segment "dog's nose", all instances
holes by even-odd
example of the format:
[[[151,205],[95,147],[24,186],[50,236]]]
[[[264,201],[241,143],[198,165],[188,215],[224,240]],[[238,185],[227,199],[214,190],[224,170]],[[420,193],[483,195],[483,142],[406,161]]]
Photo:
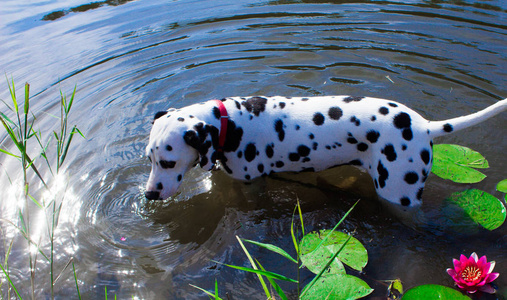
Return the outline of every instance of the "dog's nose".
[[[160,193],[157,191],[146,191],[145,193],[145,197],[149,200],[161,200],[160,197]]]

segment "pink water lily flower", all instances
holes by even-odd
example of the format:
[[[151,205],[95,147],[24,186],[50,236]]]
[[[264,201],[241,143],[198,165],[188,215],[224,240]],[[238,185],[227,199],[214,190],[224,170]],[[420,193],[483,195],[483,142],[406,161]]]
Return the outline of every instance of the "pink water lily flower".
[[[474,293],[478,290],[488,293],[495,293],[495,289],[489,284],[499,276],[499,273],[492,273],[495,263],[494,261],[488,263],[485,255],[479,259],[476,253],[474,251],[469,258],[462,254],[459,260],[453,259],[454,268],[447,269],[447,273],[453,278],[457,286],[469,293]]]

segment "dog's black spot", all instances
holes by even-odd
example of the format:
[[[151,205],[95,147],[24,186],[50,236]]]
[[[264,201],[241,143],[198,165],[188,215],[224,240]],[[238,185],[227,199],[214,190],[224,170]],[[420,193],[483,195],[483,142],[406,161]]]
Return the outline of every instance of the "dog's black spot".
[[[364,152],[368,149],[368,145],[365,143],[362,142],[357,145],[357,150],[363,152]]]
[[[296,131],[300,130],[300,125],[297,125],[296,123],[295,128]]]
[[[407,197],[402,197],[400,200],[400,204],[404,206],[410,206],[411,202],[411,200]]]
[[[156,187],[158,190],[162,190],[163,188],[163,184],[160,182],[158,182],[156,186]]]
[[[265,152],[267,157],[270,158],[272,158],[274,154],[273,146],[271,145],[267,145],[266,148]]]
[[[380,137],[380,133],[378,131],[374,130],[369,130],[366,135],[366,139],[371,143],[375,143],[377,142],[379,137]]]
[[[343,101],[347,103],[353,102],[357,102],[362,100],[364,97],[349,96],[349,97],[344,98]]]
[[[184,122],[186,120],[182,117],[178,117],[177,120],[181,122]]]
[[[218,120],[221,118],[221,113],[219,107],[215,106],[212,108],[212,112],[215,118]]]
[[[235,102],[234,100],[237,109],[240,110],[241,108],[241,106],[239,102],[235,100]]]
[[[422,188],[420,188],[417,193],[416,197],[418,200],[422,200],[422,196],[424,189]]]
[[[265,107],[267,102],[267,99],[262,97],[252,97],[241,103],[249,112],[253,112],[254,115],[258,117],[261,112],[265,111]]]
[[[289,156],[288,157],[290,161],[299,161],[300,157],[301,156],[297,153],[289,153]]]
[[[390,102],[387,104],[392,107],[398,107],[398,105],[396,103]]]
[[[334,120],[338,120],[343,116],[343,112],[341,108],[337,107],[330,107],[328,113],[329,117]]]
[[[177,181],[180,182],[182,180],[182,176],[180,173],[177,177]]]
[[[430,153],[427,149],[423,149],[420,154],[420,156],[423,162],[424,162],[427,166],[430,161]]]
[[[394,117],[393,122],[394,126],[399,129],[408,128],[411,126],[411,120],[410,115],[404,112],[401,112]]]
[[[315,137],[313,133],[310,133],[309,136],[309,138],[313,140],[314,138]]]
[[[353,160],[348,163],[351,165],[358,166],[362,166],[363,164],[363,162],[361,160],[357,159]]]
[[[313,119],[314,124],[319,126],[323,124],[325,120],[325,119],[322,113],[318,112],[314,114]]]
[[[381,154],[382,153],[386,156],[387,160],[391,162],[396,160],[397,156],[397,154],[393,145],[392,144],[388,144],[381,150]]]
[[[375,121],[376,121],[376,117],[374,114],[370,119],[372,122]]]
[[[246,180],[250,180],[251,178],[251,176],[247,174],[246,173],[245,178]]]
[[[279,105],[281,109],[285,108],[286,104],[285,102],[280,102]]]
[[[407,145],[406,144],[402,144],[402,149],[404,152],[407,148]]]
[[[301,98],[301,101],[307,101],[310,99],[308,98],[304,97],[306,98]]]
[[[429,175],[427,170],[425,169],[423,169],[422,172],[422,181],[423,183],[427,180],[428,176]]]
[[[419,179],[419,177],[417,173],[415,172],[409,172],[405,174],[404,179],[408,184],[415,184]]]
[[[382,163],[380,159],[378,163],[377,169],[379,176],[378,180],[380,188],[384,188],[386,184],[386,182],[385,182],[388,178],[389,177],[389,173]]]
[[[280,141],[283,141],[285,136],[284,125],[283,121],[280,119],[276,119],[274,123],[274,128],[277,133],[278,133],[278,137]]]
[[[166,150],[168,151],[172,151],[173,150],[172,146],[168,145],[166,145]]]
[[[250,162],[255,158],[257,150],[255,144],[251,143],[248,143],[244,151],[245,157],[245,159],[249,162]]]
[[[413,132],[412,132],[411,128],[406,128],[402,130],[402,136],[405,140],[409,141],[412,140],[413,136]]]
[[[380,107],[379,109],[379,113],[383,115],[387,115],[389,113],[389,109],[386,107]]]
[[[161,111],[157,112],[154,116],[153,122],[154,121],[159,118],[167,114],[169,112],[165,111]]]
[[[262,164],[258,164],[257,168],[260,173],[263,173],[264,171],[264,165]]]
[[[330,145],[326,145],[325,148],[329,150],[331,149],[331,146]]]
[[[176,163],[177,162],[173,161],[160,160],[160,164],[163,169],[165,169],[174,168],[176,164]]]
[[[379,185],[377,179],[374,179],[374,184],[376,189],[380,188],[379,187]]]
[[[304,145],[299,145],[297,149],[297,153],[301,156],[305,157],[309,155],[310,151],[311,151],[310,148]]]
[[[316,142],[314,142],[312,146],[313,151],[314,150],[317,150],[318,146],[318,143]]]
[[[445,132],[449,132],[448,133],[453,131],[453,126],[451,124],[447,123],[444,126],[443,124],[443,129]]]
[[[275,163],[276,167],[281,168],[285,165],[284,164],[282,161],[278,161]]]
[[[356,116],[352,116],[354,117],[351,117],[350,121],[356,125],[356,126],[360,126],[361,123],[359,119],[358,120]]]
[[[348,133],[349,137],[347,138],[347,142],[351,144],[356,144],[358,143],[357,139],[354,138],[351,133]]]

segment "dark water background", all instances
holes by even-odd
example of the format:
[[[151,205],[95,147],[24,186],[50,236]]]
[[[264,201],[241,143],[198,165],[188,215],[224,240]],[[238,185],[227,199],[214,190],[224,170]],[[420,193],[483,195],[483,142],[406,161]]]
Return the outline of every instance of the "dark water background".
[[[62,269],[70,257],[74,257],[81,293],[85,299],[103,298],[105,287],[121,299],[207,299],[189,283],[212,291],[216,279],[223,297],[227,291],[233,299],[263,299],[260,285],[255,276],[218,265],[210,260],[245,266],[249,264],[234,236],[279,245],[294,255],[290,233],[291,216],[297,199],[301,200],[306,230],[330,229],[359,198],[363,199],[341,229],[352,233],[366,246],[370,260],[361,277],[376,289],[370,299],[383,299],[386,287],[379,280],[401,278],[406,288],[429,283],[453,286],[445,270],[460,253],[486,255],[497,262],[499,299],[507,299],[507,224],[492,232],[472,226],[443,204],[446,195],[473,186],[503,198],[495,189],[496,183],[507,177],[507,117],[505,113],[479,125],[436,141],[465,145],[481,152],[491,161],[485,181],[475,185],[459,185],[430,176],[421,209],[427,218],[415,224],[379,204],[372,194],[371,178],[350,168],[338,168],[317,174],[283,175],[284,180],[271,178],[246,187],[220,173],[209,174],[195,168],[185,179],[181,194],[173,201],[151,203],[144,200],[141,193],[149,172],[149,163],[143,156],[154,112],[227,96],[264,95],[306,96],[325,95],[363,95],[392,99],[408,105],[432,121],[472,113],[507,97],[507,2],[502,0],[482,1],[225,1],[160,1],[156,0],[87,2],[82,0],[40,1],[3,0],[0,6],[0,71],[21,85],[30,82],[34,111],[39,114],[38,127],[48,133],[57,128],[59,90],[69,95],[77,85],[77,94],[70,122],[78,125],[87,138],[74,140],[63,174],[51,184],[67,188],[56,239],[57,269]],[[6,253],[5,243],[16,240],[9,262],[12,278],[27,299],[30,282],[27,268],[26,243],[12,226],[2,222],[0,258]],[[21,174],[12,159],[2,156],[0,218],[17,221]],[[250,252],[267,268],[295,278],[295,268],[286,261],[266,251],[249,246]],[[68,268],[56,284],[56,293],[59,299],[77,298],[72,273]],[[36,295],[41,300],[49,294],[47,282],[48,264],[39,257]],[[45,236],[44,217],[33,207],[33,236]],[[282,288],[294,298],[295,286],[281,283]],[[9,101],[7,83],[0,90],[0,98]],[[310,281],[313,274],[302,270],[303,282]],[[2,132],[2,147],[10,146]]]

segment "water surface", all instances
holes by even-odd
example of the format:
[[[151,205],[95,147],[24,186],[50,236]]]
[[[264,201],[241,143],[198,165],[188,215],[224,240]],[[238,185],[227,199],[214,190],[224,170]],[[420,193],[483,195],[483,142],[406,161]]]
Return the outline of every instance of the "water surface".
[[[248,262],[237,242],[236,236],[280,246],[294,255],[290,233],[291,216],[297,200],[301,201],[306,230],[330,229],[359,198],[363,199],[341,228],[357,237],[369,251],[369,262],[361,277],[377,290],[370,298],[385,297],[385,288],[379,280],[401,278],[406,288],[429,283],[453,286],[445,270],[459,254],[476,252],[496,261],[497,271],[507,270],[507,225],[492,232],[462,225],[467,222],[445,208],[443,199],[452,192],[474,187],[502,197],[495,189],[496,183],[506,177],[507,119],[505,113],[474,127],[435,141],[465,145],[483,153],[491,163],[485,181],[467,187],[429,176],[422,209],[426,218],[415,223],[379,204],[374,195],[370,177],[351,168],[337,168],[316,174],[284,175],[245,185],[217,172],[211,174],[195,168],[185,178],[181,193],[172,201],[148,202],[141,196],[150,168],[144,154],[153,115],[158,111],[228,96],[265,95],[305,96],[330,95],[361,95],[392,99],[408,105],[430,120],[445,119],[475,112],[507,96],[507,18],[505,1],[224,1],[109,1],[89,2],[76,0],[46,1],[3,1],[0,11],[0,71],[16,81],[18,87],[29,81],[33,97],[32,108],[39,115],[37,127],[48,134],[57,128],[59,90],[69,95],[76,85],[77,93],[70,122],[78,125],[87,138],[74,140],[63,173],[50,184],[67,187],[56,238],[57,268],[62,269],[73,256],[83,298],[103,298],[105,287],[121,299],[204,299],[204,295],[189,284],[212,290],[216,279],[223,297],[226,292],[234,299],[263,299],[257,277],[219,265],[211,260],[248,267]],[[20,173],[15,161],[2,155],[0,218],[17,221]],[[0,233],[4,242],[16,241],[9,263],[11,276],[27,299],[30,280],[27,273],[26,243],[13,227],[3,222]],[[295,267],[266,251],[248,247],[265,268],[294,277]],[[68,268],[56,284],[56,294],[61,300],[76,293],[73,275]],[[38,258],[37,298],[49,296],[47,281],[48,263]],[[43,218],[33,206],[33,235],[45,236]],[[495,281],[501,289],[497,297],[506,299],[507,275]],[[296,287],[282,282],[281,286],[294,298]],[[9,100],[7,85],[3,83],[0,98]],[[302,270],[303,282],[310,282],[312,274]],[[2,132],[2,147],[11,147]],[[3,242],[0,253],[7,251]],[[41,162],[40,168],[49,176]]]

